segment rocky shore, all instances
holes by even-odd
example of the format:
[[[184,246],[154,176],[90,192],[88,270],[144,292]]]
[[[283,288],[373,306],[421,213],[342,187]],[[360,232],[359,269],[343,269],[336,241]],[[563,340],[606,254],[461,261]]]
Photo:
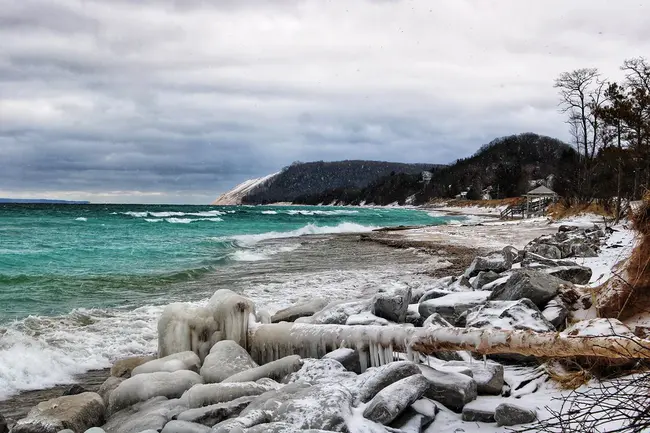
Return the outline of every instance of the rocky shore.
[[[165,433],[346,432],[385,432],[466,431],[505,431],[506,427],[528,425],[545,416],[543,405],[527,398],[549,381],[535,357],[503,352],[485,359],[466,351],[445,350],[424,354],[395,338],[416,329],[477,329],[542,333],[558,332],[573,336],[602,334],[634,335],[634,331],[614,319],[583,319],[592,307],[590,291],[581,289],[593,280],[593,269],[578,263],[614,247],[610,241],[613,231],[597,226],[582,227],[566,225],[547,232],[521,248],[507,246],[489,251],[485,247],[463,250],[465,254],[454,260],[445,275],[426,288],[398,284],[371,297],[332,303],[320,298],[270,314],[253,306],[251,301],[227,290],[219,290],[204,308],[176,303],[164,310],[159,325],[159,358],[131,358],[118,361],[104,381],[105,372],[96,374],[103,382],[83,383],[63,397],[60,388],[38,396],[43,400],[26,415],[0,405],[0,412],[19,421],[7,421],[13,433],[56,433],[64,430],[93,433],[161,432]],[[404,243],[391,246],[450,251],[448,245]],[[379,237],[366,236],[364,240],[383,243],[400,242],[384,233]],[[342,335],[358,332],[358,338],[340,341]]]

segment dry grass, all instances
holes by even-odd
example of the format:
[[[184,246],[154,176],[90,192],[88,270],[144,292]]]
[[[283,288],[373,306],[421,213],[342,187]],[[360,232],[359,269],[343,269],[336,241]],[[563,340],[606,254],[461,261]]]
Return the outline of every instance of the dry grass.
[[[510,205],[523,203],[525,199],[521,197],[517,197],[513,198],[498,199],[486,200],[467,200],[455,199],[451,200],[447,199],[438,199],[428,202],[432,205],[442,205],[452,207],[477,207],[494,208],[504,206],[510,206]]]
[[[567,368],[567,364],[571,364],[571,361],[561,360],[554,360],[549,362],[545,365],[545,369],[550,378],[562,388],[565,389],[575,389],[588,383],[593,377],[592,373],[588,370],[583,368],[577,364],[570,366],[574,368]]]
[[[549,206],[547,214],[552,218],[556,220],[569,217],[576,216],[583,214],[593,214],[602,216],[608,218],[614,217],[613,210],[600,203],[593,202],[589,203],[583,203],[567,202],[562,200]]]

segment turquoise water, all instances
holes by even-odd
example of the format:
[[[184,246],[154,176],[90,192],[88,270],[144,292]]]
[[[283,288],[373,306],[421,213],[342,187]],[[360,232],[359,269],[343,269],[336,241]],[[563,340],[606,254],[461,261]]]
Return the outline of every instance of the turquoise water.
[[[53,316],[65,314],[77,308],[132,308],[169,298],[169,291],[180,283],[197,280],[237,262],[258,262],[283,249],[277,243],[272,247],[259,247],[264,240],[288,238],[301,235],[368,231],[378,227],[445,223],[445,218],[430,216],[425,211],[387,208],[275,207],[245,207],[124,205],[0,205],[0,323],[29,316]]]

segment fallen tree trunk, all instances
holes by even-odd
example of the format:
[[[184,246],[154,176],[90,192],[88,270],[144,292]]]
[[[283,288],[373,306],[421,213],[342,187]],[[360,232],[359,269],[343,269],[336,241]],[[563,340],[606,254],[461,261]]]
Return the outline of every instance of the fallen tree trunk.
[[[394,358],[394,352],[402,352],[412,357],[418,353],[431,354],[442,351],[468,351],[479,354],[517,354],[528,356],[556,358],[582,356],[611,358],[650,359],[650,341],[628,336],[571,336],[559,333],[538,333],[531,331],[508,331],[496,329],[458,328],[411,328],[396,326],[365,326],[319,325],[296,323],[254,325],[249,330],[249,351],[256,361],[263,363],[293,354],[298,354],[304,357],[321,357],[328,352],[340,347],[357,348],[362,354],[362,364],[366,364],[363,358],[371,365],[381,365]]]

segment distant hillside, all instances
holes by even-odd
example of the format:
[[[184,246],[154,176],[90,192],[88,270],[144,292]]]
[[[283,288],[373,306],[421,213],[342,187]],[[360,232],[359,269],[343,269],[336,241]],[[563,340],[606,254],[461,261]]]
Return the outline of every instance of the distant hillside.
[[[20,199],[4,198],[0,198],[0,203],[4,203],[27,204],[91,204],[87,201],[71,201],[61,200],[39,199]]]
[[[401,173],[418,174],[424,171],[431,170],[435,166],[431,164],[410,164],[387,162],[350,160],[348,161],[295,163],[276,174],[245,182],[219,197],[214,203],[219,204],[263,204],[281,202],[292,202],[298,197],[306,195],[316,195],[325,191],[343,188],[360,189],[387,175]]]
[[[461,159],[448,166],[439,166],[433,172],[430,180],[424,181],[419,174],[408,173],[385,176],[362,188],[336,188],[316,194],[304,194],[293,200],[300,204],[337,203],[357,205],[363,203],[385,205],[393,203],[406,204],[422,204],[434,198],[452,198],[461,193],[468,194],[468,198],[479,198],[485,189],[490,189],[489,194],[494,198],[514,197],[522,195],[529,190],[531,181],[540,180],[551,180],[553,189],[561,194],[568,189],[577,174],[578,160],[577,154],[571,147],[559,140],[531,133],[526,133],[496,139],[480,148],[472,157]]]

